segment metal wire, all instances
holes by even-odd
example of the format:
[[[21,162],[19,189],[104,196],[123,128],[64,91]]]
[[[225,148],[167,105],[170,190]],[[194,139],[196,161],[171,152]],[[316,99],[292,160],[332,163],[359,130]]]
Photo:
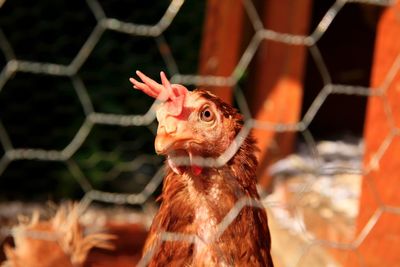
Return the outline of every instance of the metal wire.
[[[349,3],[368,4],[386,6],[392,5],[396,1],[384,0],[336,0],[309,35],[296,35],[265,28],[251,0],[243,0],[244,8],[255,32],[251,40],[230,76],[205,76],[194,74],[181,74],[163,33],[170,27],[185,1],[181,0],[172,0],[161,19],[154,25],[135,24],[107,17],[100,3],[96,0],[86,0],[87,5],[95,17],[97,22],[91,33],[69,65],[64,65],[47,62],[36,62],[17,59],[11,45],[3,31],[0,28],[0,48],[6,59],[7,63],[0,73],[0,94],[9,78],[19,72],[69,77],[85,115],[85,119],[71,141],[62,150],[50,150],[34,148],[15,148],[12,143],[6,130],[0,120],[0,143],[5,152],[0,161],[0,177],[12,161],[23,160],[58,161],[65,163],[71,175],[86,193],[80,202],[83,211],[94,201],[119,204],[144,204],[163,180],[163,167],[154,175],[139,194],[126,194],[100,191],[93,188],[90,182],[72,157],[85,141],[95,125],[113,125],[121,127],[136,126],[147,126],[155,122],[155,109],[159,102],[155,101],[145,114],[133,114],[129,115],[101,113],[94,110],[92,102],[85,85],[79,75],[79,71],[90,55],[105,31],[114,31],[129,35],[133,38],[143,36],[154,39],[170,73],[174,74],[170,79],[175,83],[216,86],[234,86],[239,109],[246,115],[246,125],[228,149],[218,159],[206,158],[194,158],[198,165],[221,166],[231,159],[252,128],[268,129],[277,132],[298,132],[302,134],[311,150],[315,151],[315,142],[308,128],[326,100],[330,95],[339,94],[355,95],[363,97],[379,97],[385,105],[385,113],[392,129],[372,157],[370,163],[364,168],[364,174],[379,167],[380,161],[395,137],[399,135],[399,130],[395,126],[392,112],[385,93],[400,68],[400,54],[396,59],[383,82],[378,88],[371,88],[341,84],[334,84],[317,43],[332,25],[332,23],[345,5]],[[291,124],[258,121],[252,118],[238,82],[249,65],[260,45],[265,39],[296,46],[304,46],[308,48],[323,81],[324,86],[303,117],[298,122]],[[298,261],[299,265],[306,253],[314,246],[321,246],[356,251],[374,227],[382,214],[386,212],[400,215],[400,207],[391,207],[379,202],[380,205],[358,236],[350,244],[345,244],[318,239],[311,237]],[[276,203],[261,203],[257,200],[244,198],[239,200],[217,226],[218,231],[215,238],[221,235],[244,207],[251,206],[256,208],[275,207]],[[179,241],[191,243],[204,242],[198,236],[164,232],[159,235],[159,242]],[[128,167],[137,169],[152,157],[139,157]],[[154,252],[156,247],[144,256],[138,266],[146,266]],[[123,171],[128,166],[122,164],[113,168],[112,173]],[[312,180],[301,189],[300,196],[313,184]],[[317,168],[322,168],[318,155],[314,153]],[[306,235],[308,231],[302,222],[300,227]],[[45,239],[50,237],[37,234],[35,237]],[[1,228],[1,232],[9,232],[9,229]],[[182,163],[187,163],[187,159],[182,157]],[[376,188],[371,185],[377,196]],[[1,8],[4,1],[0,1]]]

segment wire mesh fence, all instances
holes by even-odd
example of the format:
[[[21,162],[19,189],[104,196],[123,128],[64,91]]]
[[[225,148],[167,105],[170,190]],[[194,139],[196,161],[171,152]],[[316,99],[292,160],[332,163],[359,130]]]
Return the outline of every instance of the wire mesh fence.
[[[197,75],[191,67],[181,67],[165,35],[172,26],[186,3],[182,0],[174,0],[160,4],[162,13],[155,15],[156,19],[150,23],[126,21],[107,12],[110,4],[95,0],[87,0],[84,6],[77,7],[86,9],[94,19],[89,28],[78,23],[77,27],[85,28],[86,38],[76,51],[67,57],[42,60],[21,57],[8,39],[8,32],[0,30],[0,48],[5,59],[0,76],[0,95],[12,94],[11,90],[31,91],[28,95],[45,94],[47,89],[39,89],[42,82],[61,88],[56,90],[61,98],[47,101],[59,101],[63,99],[77,108],[71,114],[81,113],[78,119],[68,119],[68,115],[56,113],[55,121],[66,120],[77,127],[61,142],[55,138],[56,147],[41,147],[39,142],[31,147],[21,140],[31,138],[23,133],[10,133],[6,124],[1,123],[14,115],[12,105],[28,105],[32,99],[25,100],[20,96],[13,102],[1,101],[0,140],[3,153],[0,160],[0,179],[12,179],[4,175],[11,165],[17,162],[34,162],[31,164],[59,162],[69,173],[58,179],[73,179],[84,193],[80,201],[83,213],[93,201],[117,204],[143,205],[153,197],[162,182],[164,172],[160,158],[153,155],[151,142],[155,133],[155,111],[158,101],[151,102],[129,91],[133,97],[139,97],[142,103],[124,107],[102,107],[99,99],[107,97],[121,89],[96,94],[87,84],[101,82],[108,77],[96,77],[96,70],[115,57],[118,62],[131,56],[129,52],[152,43],[150,48],[138,53],[151,53],[149,58],[162,63],[158,66],[153,66],[149,73],[156,73],[164,67],[170,75],[173,83],[195,86],[233,86],[237,105],[245,120],[243,128],[229,148],[218,159],[198,158],[196,164],[202,166],[222,166],[231,159],[252,129],[264,129],[276,132],[298,132],[304,139],[308,150],[312,151],[311,176],[315,178],[308,180],[297,192],[296,199],[298,204],[303,197],[327,171],[309,126],[328,97],[332,95],[353,95],[368,98],[380,98],[385,106],[385,115],[391,129],[367,165],[355,170],[343,169],[342,173],[366,175],[373,169],[379,168],[380,161],[393,140],[399,135],[386,92],[400,68],[400,55],[396,59],[379,88],[334,83],[319,47],[319,42],[344,7],[348,4],[390,6],[396,1],[384,0],[336,0],[309,35],[296,35],[265,28],[252,1],[243,0],[244,10],[255,32],[230,76],[211,76]],[[239,82],[250,65],[261,43],[267,39],[292,46],[303,46],[308,49],[322,79],[323,87],[299,121],[290,124],[260,121],[252,116]],[[295,255],[294,266],[300,266],[309,251],[316,247],[353,251],[359,258],[360,266],[364,264],[358,248],[365,240],[382,214],[386,212],[400,214],[400,208],[385,205],[379,201],[379,207],[359,234],[347,242],[338,242],[317,238],[307,227],[296,209],[293,218],[303,236],[307,237],[300,254]],[[119,134],[124,140],[136,140],[136,142],[122,143],[108,150],[120,150],[120,154],[135,151],[130,157],[119,157],[110,152],[94,151],[90,143],[93,132],[102,127],[113,127],[103,133],[106,137],[117,129],[137,127],[144,130],[133,133],[123,132]],[[275,210],[286,210],[285,204],[268,199],[261,201],[244,198],[238,201],[232,209],[217,226],[217,237],[219,237],[245,206]],[[138,192],[118,192],[118,188],[108,191],[98,189],[99,179],[112,180],[124,173],[130,174],[141,169],[142,175],[138,174],[131,178],[140,180]],[[127,54],[118,54],[113,51],[105,55],[113,58],[96,61],[92,59],[92,55],[107,51],[105,36],[110,40],[119,44],[129,43],[128,48],[122,48]],[[160,235],[161,241],[202,242],[197,236],[166,232]],[[86,172],[103,160],[108,157],[113,165],[93,178]],[[128,91],[128,77],[137,69],[141,68],[141,60],[130,62],[131,73],[123,73],[124,79],[118,86]],[[138,266],[145,266],[153,255],[151,251],[142,258]],[[24,83],[26,76],[37,77],[38,84]],[[50,116],[49,110],[44,109],[40,116]],[[117,102],[126,97],[125,93],[116,98]],[[149,171],[142,170],[146,164],[151,166]],[[3,10],[10,1],[1,2]],[[37,101],[36,108],[47,104]],[[9,228],[2,228],[1,232],[10,232]],[[102,50],[96,49],[100,44],[104,46]],[[40,127],[40,119],[37,124],[31,127]],[[111,75],[122,75],[114,71]],[[132,147],[125,151],[127,144]],[[21,135],[14,139],[13,134]],[[25,173],[35,176],[40,174]],[[22,119],[16,123],[24,123]]]

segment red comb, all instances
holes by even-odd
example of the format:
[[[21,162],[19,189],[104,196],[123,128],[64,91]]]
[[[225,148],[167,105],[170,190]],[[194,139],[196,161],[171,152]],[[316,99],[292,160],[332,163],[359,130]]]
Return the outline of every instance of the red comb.
[[[186,95],[188,91],[186,87],[178,84],[171,84],[167,78],[164,72],[160,73],[162,84],[158,83],[141,72],[136,70],[136,73],[143,82],[140,82],[133,78],[129,79],[132,84],[134,88],[142,91],[148,95],[152,97],[161,101],[166,101],[168,113],[171,115],[176,116],[180,115],[183,109],[184,100]]]

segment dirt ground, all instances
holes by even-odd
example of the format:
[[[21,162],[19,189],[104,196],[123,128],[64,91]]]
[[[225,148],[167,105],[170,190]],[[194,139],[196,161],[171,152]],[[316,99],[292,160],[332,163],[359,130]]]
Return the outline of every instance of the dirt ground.
[[[334,177],[320,178],[310,182],[307,177],[296,177],[288,179],[276,186],[273,194],[264,199],[267,208],[272,239],[272,251],[274,260],[277,267],[298,266],[305,266],[312,267],[327,266],[332,267],[341,266],[346,260],[343,256],[343,252],[331,248],[338,244],[349,244],[354,238],[355,229],[358,210],[358,198],[361,179],[360,175],[339,175]],[[328,188],[332,195],[324,194],[322,187]],[[327,185],[323,179],[331,179]],[[340,197],[336,191],[343,190]]]

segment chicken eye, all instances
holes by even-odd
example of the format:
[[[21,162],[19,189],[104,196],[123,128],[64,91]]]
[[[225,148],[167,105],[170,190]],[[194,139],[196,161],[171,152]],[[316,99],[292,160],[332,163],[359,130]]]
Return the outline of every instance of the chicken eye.
[[[200,118],[201,120],[206,122],[210,122],[214,120],[214,115],[212,111],[211,111],[209,107],[205,107],[201,112],[200,114]]]

